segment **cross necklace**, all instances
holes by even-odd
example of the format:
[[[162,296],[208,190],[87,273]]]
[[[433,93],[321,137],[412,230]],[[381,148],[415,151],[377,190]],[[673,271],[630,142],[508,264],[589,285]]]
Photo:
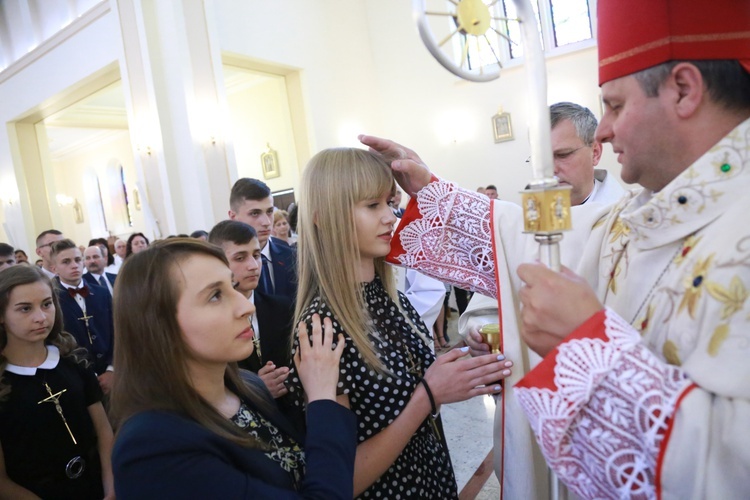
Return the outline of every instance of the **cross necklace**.
[[[83,316],[77,319],[80,321],[84,321],[89,341],[91,345],[93,345],[93,341],[89,326],[89,320],[93,318],[93,316],[88,315],[86,309],[85,298],[80,302],[76,301],[83,312]]]
[[[64,389],[56,393],[53,393],[52,390],[46,381],[42,381],[49,396],[41,400],[36,404],[50,403],[54,404],[57,412],[60,416],[73,442],[77,445],[77,442],[70,428],[64,415],[63,410],[59,402],[61,395],[67,391],[67,389]]]

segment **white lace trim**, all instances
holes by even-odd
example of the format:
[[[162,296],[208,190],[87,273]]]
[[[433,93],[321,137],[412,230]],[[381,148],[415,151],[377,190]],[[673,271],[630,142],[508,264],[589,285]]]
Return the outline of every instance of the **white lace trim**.
[[[441,179],[428,185],[417,194],[418,207],[422,218],[409,223],[399,234],[405,253],[397,257],[401,264],[453,285],[492,296],[496,296],[495,268],[490,215],[490,200],[481,194],[466,190]]]
[[[515,388],[516,394],[529,420],[548,463],[573,492],[583,498],[655,498],[656,462],[668,419],[672,414],[678,397],[691,383],[680,368],[663,363],[641,343],[638,333],[608,308],[604,324],[607,341],[589,338],[570,340],[559,346],[554,373],[555,390],[520,387]]]

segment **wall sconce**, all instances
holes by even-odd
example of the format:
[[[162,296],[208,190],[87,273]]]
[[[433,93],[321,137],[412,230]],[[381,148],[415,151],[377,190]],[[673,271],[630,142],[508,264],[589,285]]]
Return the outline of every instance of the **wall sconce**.
[[[73,198],[69,196],[62,194],[57,194],[56,196],[56,200],[59,206],[63,207],[73,205],[76,200]]]
[[[71,197],[64,194],[56,194],[56,200],[59,206],[64,207],[72,206],[74,211],[75,219],[76,224],[80,224],[84,222],[83,208],[77,199]]]
[[[0,205],[5,204],[12,206],[14,202],[18,201],[18,197],[17,193],[13,189],[8,186],[4,188],[0,189]]]

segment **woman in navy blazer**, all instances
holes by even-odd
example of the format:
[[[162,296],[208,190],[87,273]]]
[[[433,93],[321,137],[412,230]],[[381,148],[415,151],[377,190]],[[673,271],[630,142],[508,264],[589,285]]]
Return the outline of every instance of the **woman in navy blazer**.
[[[238,370],[235,361],[246,358],[253,350],[251,319],[255,307],[232,288],[232,278],[222,251],[197,239],[169,239],[127,259],[117,279],[115,299],[116,351],[112,411],[120,426],[113,453],[116,496],[121,499],[136,498],[352,498],[354,461],[356,445],[356,419],[350,411],[335,402],[338,366],[345,342],[340,336],[334,350],[331,319],[313,321],[310,338],[302,324],[299,333],[306,341],[294,359],[310,402],[307,413],[307,437],[303,439],[277,410],[271,396],[256,375]]]

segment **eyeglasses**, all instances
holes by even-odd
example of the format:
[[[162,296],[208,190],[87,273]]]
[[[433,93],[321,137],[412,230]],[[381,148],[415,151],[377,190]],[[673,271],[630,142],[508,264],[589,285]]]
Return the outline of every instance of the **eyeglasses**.
[[[565,150],[553,153],[553,160],[564,161],[571,157],[575,153],[581,149],[592,146],[584,145],[577,148],[570,150]],[[531,159],[530,155],[525,161],[526,163],[530,163]]]
[[[577,148],[570,150],[566,150],[560,151],[553,153],[553,159],[556,161],[564,161],[568,159],[578,151],[589,146],[584,145]]]

